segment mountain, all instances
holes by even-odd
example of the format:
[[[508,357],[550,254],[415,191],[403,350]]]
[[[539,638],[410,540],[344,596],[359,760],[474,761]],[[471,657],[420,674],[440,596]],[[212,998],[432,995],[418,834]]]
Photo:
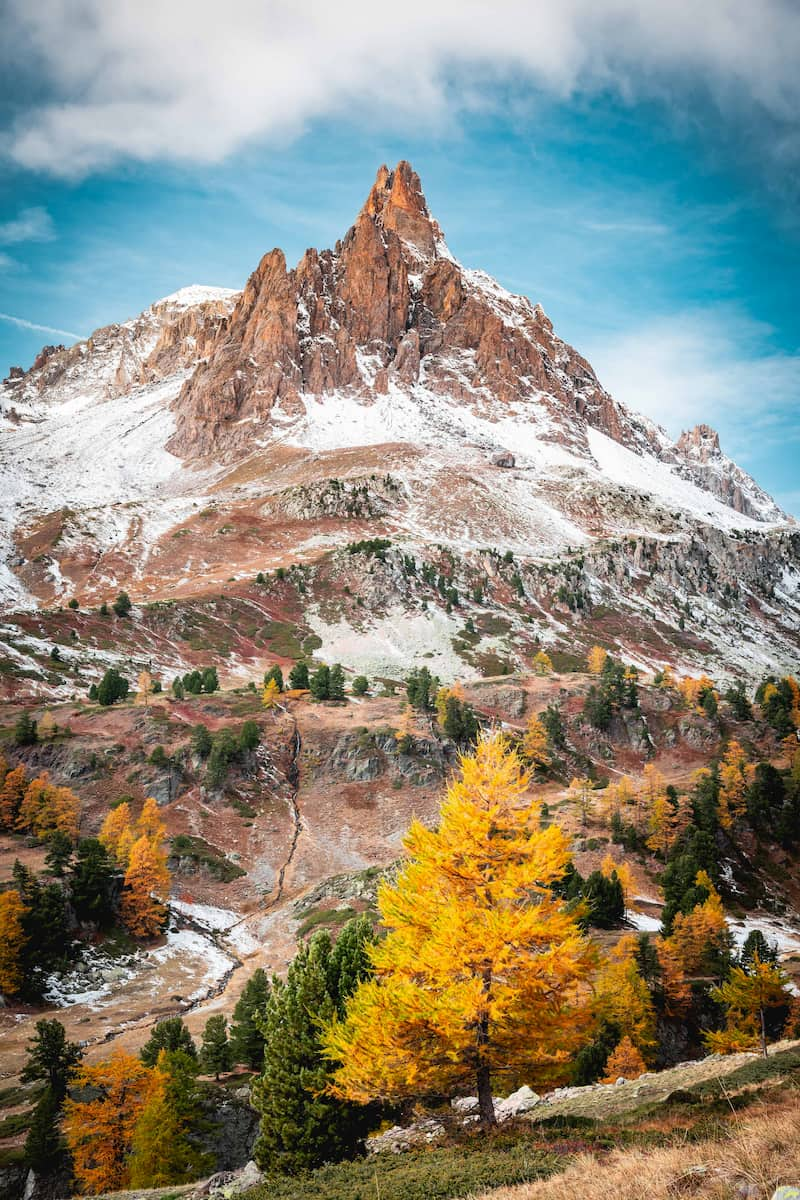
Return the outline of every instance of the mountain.
[[[387,674],[428,655],[445,676],[514,665],[539,643],[573,656],[598,639],[646,666],[672,661],[685,670],[759,675],[796,664],[800,642],[800,532],[767,494],[722,452],[715,432],[702,423],[673,442],[664,430],[612,399],[584,358],[558,337],[542,308],[454,259],[408,162],[381,168],[356,222],[331,251],[308,250],[293,270],[277,248],[266,254],[240,293],[194,286],[158,302],[132,321],[107,327],[72,348],[47,347],[27,373],[15,368],[0,391],[0,459],[6,484],[0,510],[6,558],[0,578],[5,609],[20,611],[75,598],[92,605],[127,587],[136,601],[242,594],[256,573],[300,563],[303,588],[294,595],[296,614],[333,655],[352,667]],[[460,632],[469,616],[484,618],[482,653],[472,653]],[[346,552],[346,547],[378,537],[392,543],[378,554]],[[241,647],[230,650],[227,668],[244,671]]]

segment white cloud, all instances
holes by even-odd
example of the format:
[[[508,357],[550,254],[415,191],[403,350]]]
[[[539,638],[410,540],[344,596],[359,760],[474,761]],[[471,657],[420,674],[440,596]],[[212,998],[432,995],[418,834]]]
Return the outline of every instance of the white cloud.
[[[620,401],[664,425],[672,436],[702,421],[721,430],[728,452],[746,458],[757,438],[761,449],[800,437],[796,421],[800,391],[800,353],[782,353],[769,346],[770,328],[750,318],[731,305],[680,312],[604,338],[584,348],[605,387]]]
[[[463,110],[487,102],[489,83],[522,83],[562,98],[574,93],[613,89],[627,99],[636,94],[686,94],[686,82],[706,89],[719,105],[762,111],[789,130],[800,107],[800,10],[794,0],[719,0],[698,7],[697,0],[513,0],[406,0],[400,8],[353,0],[167,0],[11,0],[3,31],[15,63],[37,72],[37,99],[4,137],[4,149],[19,165],[77,176],[122,157],[216,162],[252,138],[293,136],[314,119],[345,114],[392,121],[406,128],[445,122]]]
[[[39,323],[32,322],[26,319],[2,312],[0,312],[0,320],[10,323],[20,328],[39,332],[43,332],[67,337],[75,341],[81,340],[82,335],[69,331]]]
[[[16,218],[0,224],[0,245],[10,245],[30,241],[49,241],[55,239],[55,230],[51,217],[45,208],[37,206],[22,209]]]

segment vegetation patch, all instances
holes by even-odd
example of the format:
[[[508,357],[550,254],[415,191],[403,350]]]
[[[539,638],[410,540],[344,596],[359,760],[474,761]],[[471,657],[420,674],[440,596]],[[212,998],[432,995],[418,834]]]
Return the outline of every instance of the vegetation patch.
[[[247,874],[242,868],[231,862],[199,837],[180,834],[171,839],[171,858],[191,861],[197,871],[205,871],[220,882],[230,882]]]

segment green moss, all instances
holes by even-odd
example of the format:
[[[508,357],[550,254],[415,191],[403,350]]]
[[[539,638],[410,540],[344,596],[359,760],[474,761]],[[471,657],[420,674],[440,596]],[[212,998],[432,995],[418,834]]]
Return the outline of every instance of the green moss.
[[[322,927],[337,927],[360,915],[354,908],[348,906],[340,909],[330,909],[312,908],[306,915],[297,932],[298,937],[304,937],[313,930]]]

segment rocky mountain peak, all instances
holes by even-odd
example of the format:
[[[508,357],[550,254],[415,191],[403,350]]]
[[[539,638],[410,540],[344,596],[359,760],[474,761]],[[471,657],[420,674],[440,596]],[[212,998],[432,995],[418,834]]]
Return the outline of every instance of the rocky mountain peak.
[[[391,230],[426,260],[436,256],[437,245],[442,239],[440,227],[430,214],[419,177],[407,161],[401,160],[392,172],[383,164],[377,174],[375,182],[362,209],[362,214],[376,218],[384,229]]]
[[[711,458],[720,454],[720,442],[718,433],[707,424],[701,423],[696,425],[690,430],[682,432],[677,443],[678,450],[705,463]]]

